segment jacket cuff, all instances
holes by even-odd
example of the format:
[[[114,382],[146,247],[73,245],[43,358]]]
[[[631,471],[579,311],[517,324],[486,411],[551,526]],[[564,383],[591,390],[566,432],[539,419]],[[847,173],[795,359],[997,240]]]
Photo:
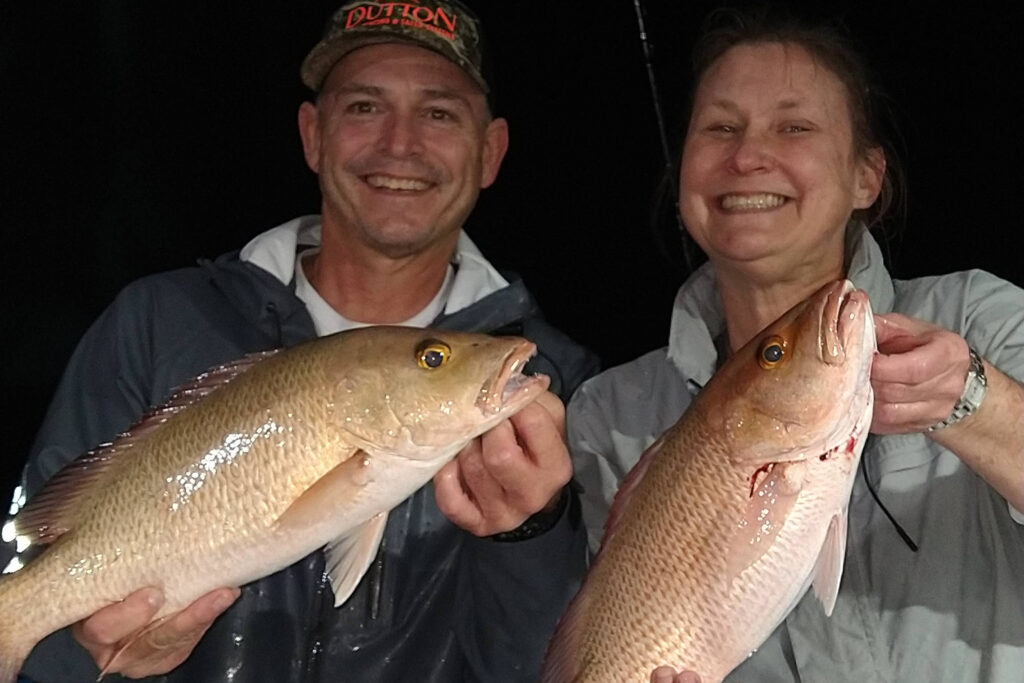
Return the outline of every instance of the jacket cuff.
[[[568,485],[561,489],[557,502],[550,511],[540,511],[530,516],[518,527],[509,531],[491,535],[490,539],[497,542],[518,542],[531,539],[544,534],[550,530],[562,520],[567,519],[568,503],[571,496]]]

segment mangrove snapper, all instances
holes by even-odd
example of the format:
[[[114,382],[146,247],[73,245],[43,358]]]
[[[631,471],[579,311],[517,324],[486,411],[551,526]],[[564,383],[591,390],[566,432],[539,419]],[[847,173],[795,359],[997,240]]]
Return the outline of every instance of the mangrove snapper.
[[[793,308],[729,358],[676,423],[647,450],[627,476],[615,498],[600,549],[579,592],[562,619],[549,649],[542,680],[546,683],[647,683],[653,670],[662,665],[698,672],[704,683],[718,683],[757,648],[796,605],[811,583],[827,614],[831,614],[839,587],[845,553],[847,504],[871,418],[874,399],[868,377],[875,349],[874,323],[867,296],[846,281],[836,281]]]
[[[79,459],[57,474],[4,529],[4,538],[50,543],[38,557],[0,581],[0,682],[12,681],[36,642],[145,586],[159,586],[167,598],[156,619],[175,613],[215,587],[242,585],[283,568],[325,545],[336,605],[350,596],[377,552],[389,510],[420,488],[471,439],[518,411],[546,390],[549,378],[521,374],[535,347],[524,339],[382,325],[344,332],[288,349],[253,355],[202,375],[116,441]]]

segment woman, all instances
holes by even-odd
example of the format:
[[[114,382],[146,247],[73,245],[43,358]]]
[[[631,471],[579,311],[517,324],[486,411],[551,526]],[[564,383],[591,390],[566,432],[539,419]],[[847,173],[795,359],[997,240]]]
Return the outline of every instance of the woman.
[[[680,211],[688,233],[709,258],[682,286],[675,301],[668,345],[584,383],[570,404],[567,424],[577,477],[585,489],[584,516],[595,551],[614,491],[646,447],[678,418],[720,362],[785,311],[829,281],[845,276],[868,293],[876,316],[878,352],[871,375],[875,398],[872,432],[850,502],[846,568],[834,613],[828,619],[813,597],[806,597],[758,650],[727,681],[1018,681],[1024,666],[1024,465],[1024,291],[987,273],[974,271],[906,281],[892,280],[866,224],[883,211],[890,188],[886,156],[872,117],[871,91],[859,56],[832,30],[730,14],[729,22],[706,31],[695,50],[696,79],[679,178]],[[919,549],[908,547],[868,491],[865,479]],[[672,680],[674,672],[663,668],[651,680]]]

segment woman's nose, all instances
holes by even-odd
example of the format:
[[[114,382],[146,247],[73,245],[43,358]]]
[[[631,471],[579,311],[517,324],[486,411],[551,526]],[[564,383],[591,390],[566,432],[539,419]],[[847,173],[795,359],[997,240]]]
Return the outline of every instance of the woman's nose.
[[[776,157],[774,147],[764,134],[748,130],[743,132],[735,141],[729,157],[730,169],[739,174],[748,174],[769,170],[774,166]]]

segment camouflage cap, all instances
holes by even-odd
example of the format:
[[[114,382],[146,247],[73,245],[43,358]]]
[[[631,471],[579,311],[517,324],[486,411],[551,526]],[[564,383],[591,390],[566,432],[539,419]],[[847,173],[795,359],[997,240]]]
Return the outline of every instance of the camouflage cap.
[[[485,94],[491,93],[484,75],[482,42],[478,19],[471,11],[457,0],[355,0],[344,5],[334,13],[328,23],[321,41],[315,45],[303,61],[300,73],[304,84],[315,91],[319,90],[331,69],[340,59],[353,50],[367,45],[396,42],[417,45],[441,54],[462,68],[480,87]]]

